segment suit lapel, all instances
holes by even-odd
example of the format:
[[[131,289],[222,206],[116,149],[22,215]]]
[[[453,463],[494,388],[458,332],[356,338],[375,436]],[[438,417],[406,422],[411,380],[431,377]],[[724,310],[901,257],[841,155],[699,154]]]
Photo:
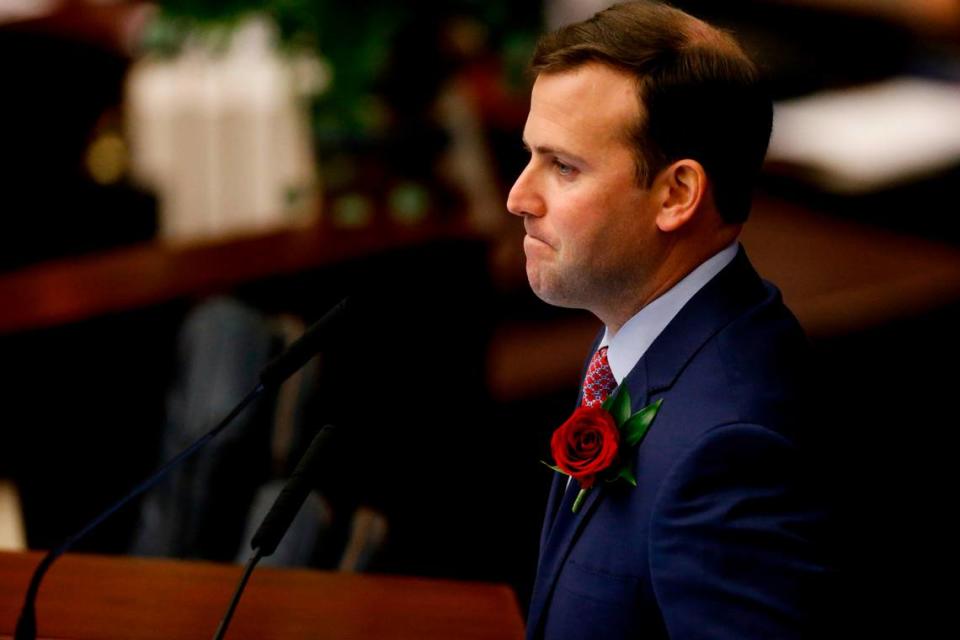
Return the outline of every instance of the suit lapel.
[[[622,383],[628,388],[634,413],[647,405],[652,394],[669,388],[686,365],[711,337],[730,322],[766,296],[768,292],[749,262],[741,246],[736,258],[690,300],[658,337]],[[541,624],[561,569],[575,541],[594,512],[604,493],[602,485],[598,485],[588,493],[578,514],[570,513],[578,489],[575,485],[565,492],[566,476],[557,473],[552,485],[542,535],[538,570],[529,610],[528,637],[538,637]]]
[[[587,493],[578,513],[572,513],[572,506],[580,487],[572,480],[570,488],[563,492],[567,477],[557,473],[560,477],[559,482],[561,494],[558,507],[549,530],[545,527],[544,536],[545,542],[541,547],[539,566],[530,606],[530,613],[527,625],[528,637],[533,637],[537,633],[542,617],[555,585],[557,578],[575,539],[595,509],[603,494],[601,487],[597,485]],[[554,489],[557,489],[558,480],[554,479]]]
[[[645,377],[645,394],[652,395],[671,386],[686,366],[710,339],[730,323],[764,300],[770,293],[750,263],[741,245],[735,259],[701,289],[679,312],[652,344],[628,379],[637,374],[636,368],[643,368]]]
[[[540,557],[542,557],[550,531],[551,531],[557,514],[565,492],[567,476],[554,472],[552,479],[540,540]]]

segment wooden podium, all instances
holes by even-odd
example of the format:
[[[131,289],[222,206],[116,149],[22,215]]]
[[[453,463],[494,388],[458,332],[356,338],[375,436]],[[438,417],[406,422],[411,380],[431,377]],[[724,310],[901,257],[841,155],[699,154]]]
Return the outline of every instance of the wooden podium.
[[[409,577],[359,575],[262,567],[254,571],[225,638],[236,640],[308,639],[374,639],[379,640],[522,639],[524,627],[514,595],[507,586]],[[166,560],[80,555],[61,557],[50,570],[40,590],[37,606],[38,637],[62,639],[172,640],[212,638],[243,569],[239,566]],[[36,553],[0,553],[0,638],[12,637],[28,581],[42,554]]]

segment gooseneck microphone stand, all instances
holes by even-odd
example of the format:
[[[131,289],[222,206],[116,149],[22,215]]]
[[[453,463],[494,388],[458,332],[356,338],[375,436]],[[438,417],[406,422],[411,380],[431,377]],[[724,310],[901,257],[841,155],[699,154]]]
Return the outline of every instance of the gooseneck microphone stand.
[[[105,520],[130,501],[156,485],[167,473],[191,456],[220,432],[256,398],[265,388],[262,383],[256,386],[221,422],[162,466],[157,471],[67,539],[57,547],[49,551],[35,570],[28,588],[15,633],[15,640],[36,640],[36,625],[35,602],[44,575],[56,559],[72,547]]]
[[[253,551],[226,611],[214,635],[214,640],[221,640],[224,636],[249,578],[260,559],[272,555],[308,496],[313,486],[314,477],[320,468],[320,459],[323,454],[330,455],[331,441],[337,439],[337,428],[328,424],[319,431],[302,457],[251,540],[251,547]]]
[[[150,476],[47,554],[36,568],[28,588],[15,632],[15,640],[36,640],[36,620],[35,603],[43,577],[54,561],[120,508],[155,485],[174,468],[193,455],[221,431],[266,389],[274,390],[322,349],[332,342],[332,338],[342,332],[349,316],[350,299],[344,299],[306,330],[303,335],[264,368],[259,375],[260,381],[232,411],[213,428],[166,463]]]

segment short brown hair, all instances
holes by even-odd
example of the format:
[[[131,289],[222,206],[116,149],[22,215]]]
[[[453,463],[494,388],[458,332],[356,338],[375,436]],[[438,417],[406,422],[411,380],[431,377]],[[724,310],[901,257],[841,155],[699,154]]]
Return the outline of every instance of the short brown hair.
[[[649,187],[657,173],[669,164],[684,157],[700,161],[711,180],[714,200],[722,218],[729,223],[742,223],[748,216],[753,187],[766,153],[772,125],[772,102],[762,87],[756,67],[732,36],[666,4],[643,1],[614,5],[583,22],[569,25],[539,39],[530,68],[536,74],[568,71],[592,62],[608,65],[636,76],[641,116],[628,133],[636,152],[638,182]]]

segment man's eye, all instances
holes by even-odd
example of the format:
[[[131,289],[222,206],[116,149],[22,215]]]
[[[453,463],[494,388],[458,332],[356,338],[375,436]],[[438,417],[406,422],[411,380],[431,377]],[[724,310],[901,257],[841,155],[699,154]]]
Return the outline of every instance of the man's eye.
[[[573,167],[558,160],[554,159],[553,162],[554,166],[556,167],[559,174],[563,176],[567,176],[572,175],[575,169]]]

